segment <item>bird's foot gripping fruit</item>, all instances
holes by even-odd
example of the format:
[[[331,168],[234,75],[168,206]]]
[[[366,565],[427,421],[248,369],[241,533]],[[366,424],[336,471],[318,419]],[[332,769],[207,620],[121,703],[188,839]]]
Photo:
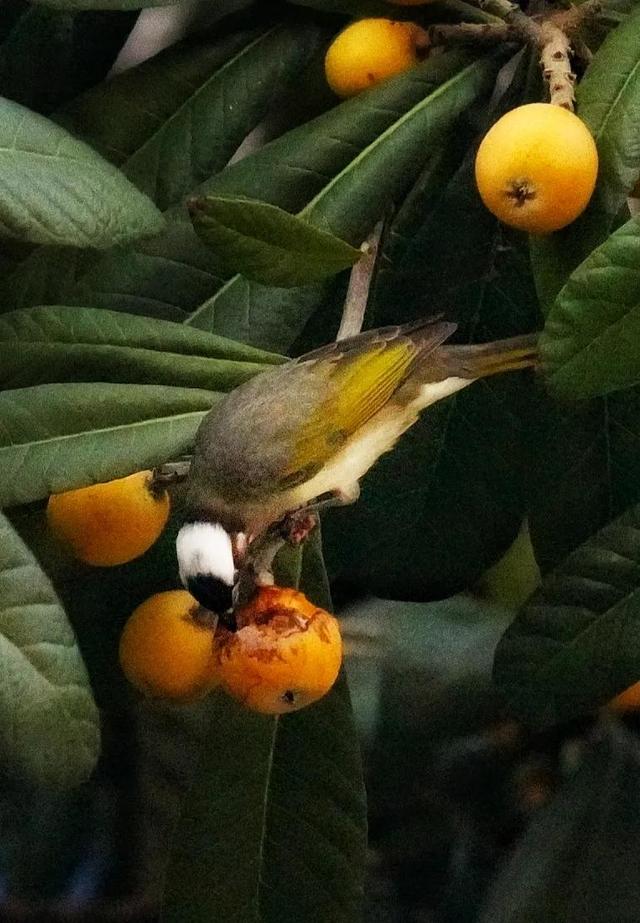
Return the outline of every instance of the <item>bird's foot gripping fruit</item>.
[[[281,532],[282,536],[286,541],[295,546],[301,545],[318,525],[318,516],[311,510],[302,509],[288,515],[283,521],[281,527]]]
[[[225,691],[250,709],[267,714],[280,714],[297,710],[318,700],[330,690],[338,675],[342,659],[342,643],[338,623],[334,616],[312,604],[301,592],[291,589],[272,586],[259,588],[251,600],[235,612],[238,630],[233,633],[219,627],[216,633],[216,673]]]

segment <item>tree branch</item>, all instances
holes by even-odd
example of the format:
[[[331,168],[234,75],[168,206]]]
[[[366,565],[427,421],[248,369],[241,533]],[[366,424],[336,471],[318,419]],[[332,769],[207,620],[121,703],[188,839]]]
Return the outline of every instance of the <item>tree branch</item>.
[[[379,222],[370,236],[362,245],[363,256],[352,268],[347,294],[345,299],[341,321],[336,340],[340,340],[357,335],[361,331],[363,323],[380,240],[383,226],[383,222]]]
[[[578,31],[587,20],[597,17],[602,11],[605,5],[606,0],[586,0],[582,4],[570,7],[569,9],[557,12],[550,16],[548,20],[555,24],[567,35],[572,38],[574,34]]]
[[[541,41],[539,24],[523,12],[519,6],[510,0],[478,0],[479,8],[499,17],[506,23],[512,27],[522,40],[534,46],[539,46]]]
[[[575,84],[576,78],[573,72],[570,58],[571,50],[570,41],[566,33],[550,20],[546,20],[541,23],[542,45],[540,63],[545,81],[548,85],[551,103],[562,107],[570,111],[574,111],[575,95]]]
[[[510,41],[516,41],[520,37],[518,32],[506,22],[481,24],[463,22],[458,24],[435,24],[428,28],[429,39],[432,46],[454,44],[472,44],[477,43],[486,44],[492,44]]]

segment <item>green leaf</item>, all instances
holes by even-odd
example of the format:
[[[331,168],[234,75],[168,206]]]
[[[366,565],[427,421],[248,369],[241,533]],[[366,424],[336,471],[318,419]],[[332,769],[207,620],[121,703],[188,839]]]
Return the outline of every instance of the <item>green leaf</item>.
[[[49,581],[37,564],[29,549],[17,535],[5,517],[0,512],[0,647],[2,651],[3,679],[0,695],[0,725],[2,729],[2,759],[9,771],[41,785],[60,787],[76,785],[88,778],[97,760],[100,740],[98,717],[85,669],[64,611]]]
[[[275,24],[218,35],[223,26],[217,26],[215,34],[184,41],[87,92],[57,116],[57,120],[122,168],[125,175],[163,210],[174,204],[204,180],[222,169],[247,135],[302,68],[326,34],[310,22],[285,24]]]
[[[86,145],[76,140],[50,121],[11,101],[0,99],[0,160],[4,189],[0,210],[0,231],[5,235],[30,242],[105,248],[140,236],[158,233],[163,228],[163,219],[150,201],[140,193],[116,170]]]
[[[273,205],[241,196],[207,196],[190,200],[189,206],[192,222],[196,231],[205,244],[213,250],[227,272],[241,272],[244,277],[266,285],[289,287],[301,286],[332,275],[353,265],[362,256],[361,252],[334,235],[314,228],[306,222]]]
[[[612,235],[575,270],[558,296],[549,314],[540,342],[541,353],[549,383],[564,398],[586,398],[603,395],[640,384],[640,218],[630,221]]]
[[[77,281],[96,258],[96,252],[66,247],[43,246],[37,248],[4,275],[0,276],[0,313],[33,305],[50,304],[69,304],[73,302]]]
[[[42,7],[33,7],[25,4],[25,9],[18,17],[0,46],[0,94],[34,110],[47,114],[90,86],[94,85],[106,76],[136,19],[136,13],[107,13],[101,12],[63,13]]]
[[[0,389],[25,387],[48,382],[83,381],[103,381],[169,385],[219,391],[228,391],[279,361],[279,357],[212,335],[194,331],[182,325],[105,310],[67,307],[45,307],[12,312],[0,316]]]
[[[16,505],[42,499],[53,493],[125,475],[137,470],[148,468],[189,451],[200,420],[217,399],[215,393],[194,389],[162,386],[92,383],[84,384],[51,384],[0,393],[0,469],[3,475],[0,487],[0,506]]]
[[[210,729],[206,737],[199,773],[184,807],[177,830],[167,876],[162,923],[197,923],[219,919],[234,923],[299,923],[302,919],[320,923],[354,923],[361,919],[366,841],[366,818],[359,750],[345,680],[341,677],[329,695],[314,705],[295,714],[273,718],[250,713],[218,692],[211,697],[209,709]],[[305,550],[300,585],[319,604],[326,604],[324,589],[319,584],[319,548],[312,544]],[[290,585],[296,582],[296,556],[292,557],[278,581]]]
[[[483,113],[479,124],[456,125],[442,146],[434,151],[427,165],[395,216],[383,245],[372,301],[375,325],[393,324],[403,320],[410,321],[445,304],[451,317],[464,324],[476,313],[477,301],[474,290],[478,283],[495,273],[495,248],[509,247],[512,253],[514,239],[499,231],[497,222],[481,201],[474,178],[475,154],[479,140],[493,121],[506,111],[528,100],[530,93],[528,83],[531,57],[537,75],[539,68],[536,58],[523,48],[505,64],[496,82],[496,97]],[[529,287],[530,270],[519,254],[519,274],[509,273],[509,288],[520,289]],[[531,292],[519,291],[515,297],[531,303]]]
[[[554,566],[592,534],[631,505],[640,501],[640,389],[633,390],[570,407],[553,404],[545,394],[540,396],[539,411],[530,415],[529,426],[531,438],[529,520],[532,540],[538,562],[544,570]]]
[[[195,61],[191,58],[188,45],[151,62],[114,89],[109,119],[103,117],[99,90],[94,106],[86,96],[74,120],[76,131],[86,119],[91,142],[96,143],[95,123],[98,119],[105,130],[100,136],[100,149],[119,149],[124,144],[116,114],[119,110],[127,131],[139,125],[131,137],[149,153],[150,179],[157,174],[155,152],[163,151],[163,169],[157,176],[173,177],[172,188],[203,161],[184,146],[192,130],[179,134],[179,149],[185,156],[177,159],[161,145],[176,133],[172,129],[198,110],[200,96],[190,90],[198,72],[203,96],[209,99],[209,111],[218,114],[214,120],[202,118],[192,128],[197,151],[205,158],[212,152],[212,169],[217,169],[299,74],[325,34],[311,21],[271,29],[232,58],[213,75],[209,86],[199,68],[212,66],[211,60],[229,52],[235,40],[231,37],[212,52],[210,42],[194,51]],[[78,303],[179,320],[212,295],[224,281],[211,255],[195,234],[184,206],[168,211],[166,232],[151,241],[100,256],[76,250],[39,249],[0,284],[0,301],[9,309],[35,304]],[[136,99],[163,118],[160,127],[150,114],[139,114],[131,100]],[[136,159],[136,153],[125,144],[121,155]],[[230,100],[234,111],[226,109]],[[212,131],[219,140],[214,144]]]
[[[366,16],[383,16],[400,20],[414,20],[417,13],[397,3],[391,4],[392,0],[290,0],[297,5],[309,7],[329,13],[342,13],[359,18]],[[463,0],[429,0],[427,11],[423,5],[420,13],[421,19],[428,17],[428,22],[439,22],[448,21],[453,18],[476,23],[499,22],[498,18]]]
[[[613,30],[595,54],[584,76],[576,88],[577,106],[580,117],[591,131],[596,141],[599,157],[598,197],[608,215],[615,217],[640,174],[640,44],[640,8],[636,7],[619,27]]]
[[[494,678],[515,713],[530,722],[543,725],[570,719],[604,702],[637,680],[640,660],[640,508],[636,506],[592,537],[549,574],[507,631],[496,652]]]
[[[0,342],[57,343],[122,346],[237,362],[268,364],[280,364],[282,357],[216,335],[194,330],[182,325],[151,318],[100,309],[62,306],[46,306],[5,313],[0,318]]]
[[[565,923],[618,923],[640,917],[640,885],[637,863],[629,861],[629,848],[619,848],[623,842],[633,849],[640,836],[640,763],[636,735],[620,726],[613,726],[586,747],[586,752],[576,773],[565,779],[559,791],[550,803],[538,810],[492,885],[479,923],[536,923],[558,921]]]
[[[436,145],[464,110],[491,87],[500,62],[495,58],[485,58],[471,63],[464,53],[452,52],[429,60],[412,71],[339,106],[335,113],[330,113],[292,132],[219,175],[213,192],[230,191],[258,195],[293,211],[307,198],[307,203],[299,215],[312,224],[358,246],[388,206],[404,192],[421,167],[425,145]],[[302,301],[296,317],[289,309],[292,292],[261,288],[236,275],[194,313],[187,323],[202,329],[209,329],[268,348],[286,351],[322,300],[322,292],[307,291],[308,302]],[[325,161],[330,155],[336,169],[327,183]],[[284,309],[286,322],[275,329],[272,318]],[[251,325],[237,304],[251,304]],[[258,177],[265,191],[257,190]]]
[[[169,6],[177,4],[181,0],[31,0],[31,2],[44,6],[48,6],[60,10],[137,10],[152,7]]]
[[[440,751],[445,740],[478,732],[479,723],[498,715],[499,698],[491,681],[491,668],[496,644],[508,625],[511,615],[507,609],[491,605],[465,594],[436,602],[410,603],[369,597],[342,610],[340,620],[347,653],[347,670],[355,714],[365,726],[367,742],[374,747],[375,757],[369,759],[368,787],[378,798],[386,796],[394,803],[394,795],[405,783],[409,786],[418,759],[423,766]]]

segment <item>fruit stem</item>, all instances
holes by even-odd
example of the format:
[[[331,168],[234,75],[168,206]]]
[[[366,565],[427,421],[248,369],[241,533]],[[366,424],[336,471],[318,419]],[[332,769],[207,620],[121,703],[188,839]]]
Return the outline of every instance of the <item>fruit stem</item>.
[[[151,481],[149,485],[149,489],[153,495],[157,497],[163,495],[167,488],[186,479],[191,465],[191,458],[186,458],[173,462],[168,462],[153,469]]]

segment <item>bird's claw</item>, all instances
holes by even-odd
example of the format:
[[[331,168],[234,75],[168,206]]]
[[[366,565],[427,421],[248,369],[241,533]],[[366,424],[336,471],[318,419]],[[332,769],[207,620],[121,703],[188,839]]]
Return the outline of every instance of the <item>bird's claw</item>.
[[[310,534],[318,525],[318,517],[314,512],[303,509],[285,516],[280,525],[280,533],[286,541],[296,547],[300,546],[307,539]]]

